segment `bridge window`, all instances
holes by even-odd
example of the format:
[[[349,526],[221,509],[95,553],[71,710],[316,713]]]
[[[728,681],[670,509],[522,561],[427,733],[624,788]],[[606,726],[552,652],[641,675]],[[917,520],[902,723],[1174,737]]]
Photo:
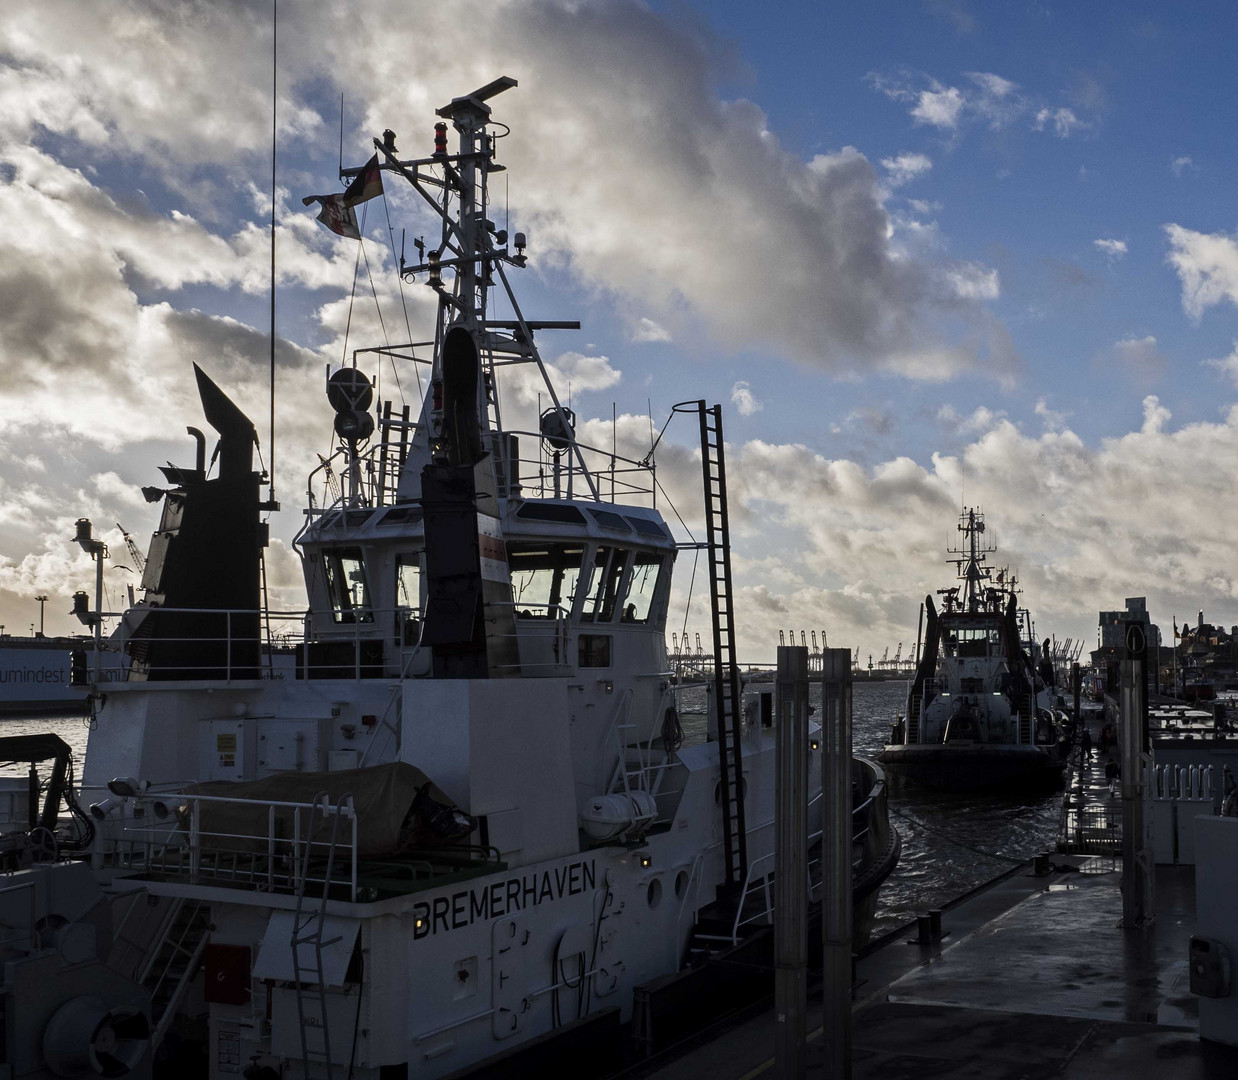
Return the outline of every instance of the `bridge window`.
[[[361,551],[357,548],[340,548],[325,552],[324,564],[328,593],[335,623],[371,622],[373,618]]]
[[[571,612],[580,578],[584,552],[583,545],[511,543],[506,546],[517,618],[555,618],[561,609],[565,612]]]
[[[400,611],[398,615],[402,622],[402,640],[405,645],[416,644],[419,639],[421,612],[421,576],[420,555],[416,553],[400,554],[397,559],[396,590],[396,604]]]
[[[589,590],[586,596],[581,616],[582,621],[610,622],[614,617],[621,583],[629,554],[627,550],[599,546],[596,552]]]
[[[1000,654],[1001,632],[999,628],[994,626],[986,627],[964,626],[946,635],[946,654],[962,658],[969,657],[980,658]]]
[[[624,600],[622,621],[642,623],[648,621],[658,583],[663,559],[659,553],[638,550],[635,554],[627,593]]]

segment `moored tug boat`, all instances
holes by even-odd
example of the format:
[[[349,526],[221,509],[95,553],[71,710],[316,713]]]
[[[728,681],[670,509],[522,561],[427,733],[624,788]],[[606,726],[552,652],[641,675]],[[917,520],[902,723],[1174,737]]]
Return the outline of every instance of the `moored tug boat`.
[[[984,557],[996,547],[984,543],[985,517],[973,508],[960,515],[961,547],[954,549],[961,585],[940,591],[944,608],[938,614],[931,595],[925,598],[924,645],[908,695],[905,711],[893,726],[890,740],[878,758],[894,779],[947,790],[1033,788],[1060,785],[1066,764],[1066,745],[1054,712],[1054,674],[1047,650],[1037,645],[1028,611],[1019,608],[1015,579],[1004,569],[995,578]]]
[[[403,161],[386,131],[369,166],[347,172],[364,199],[385,174],[409,181],[442,217],[442,243],[400,271],[435,290],[439,312],[433,341],[360,352],[370,360],[427,365],[429,381],[418,419],[377,400],[357,357],[327,380],[340,448],[310,475],[305,524],[297,538],[310,609],[285,615],[265,605],[261,556],[267,540],[254,424],[202,369],[194,367],[205,416],[220,441],[208,467],[204,434],[195,430],[195,465],[163,468],[168,485],[143,579],[144,599],[125,612],[119,634],[130,660],[126,680],[93,689],[92,726],[79,794],[57,758],[90,862],[91,912],[106,911],[90,955],[114,974],[115,994],[90,997],[100,1039],[126,1047],[106,1076],[149,1075],[152,1049],[179,1044],[214,1077],[436,1077],[474,1069],[523,1048],[529,1053],[598,1055],[666,979],[767,927],[774,845],[773,726],[743,710],[734,653],[724,479],[720,408],[690,402],[700,421],[709,507],[715,641],[709,726],[695,741],[684,738],[676,706],[686,684],[667,661],[665,632],[676,541],[653,503],[649,465],[582,444],[550,381],[537,431],[510,431],[500,420],[499,376],[509,365],[530,364],[546,378],[534,334],[571,325],[526,319],[506,275],[526,264],[524,236],[508,237],[486,218],[489,174],[498,170],[488,100],[516,84],[503,78],[442,107],[432,155]],[[857,921],[871,917],[876,891],[898,857],[878,769],[860,767],[855,777]],[[348,224],[348,198],[324,196],[322,221]],[[491,318],[488,296],[501,287],[514,319]],[[273,656],[294,638],[296,666],[275,666]],[[78,909],[63,902],[46,916],[70,926]],[[811,752],[812,797],[820,796],[820,751]],[[88,1036],[73,1061],[98,1056]],[[460,136],[457,153],[447,151],[447,124]]]

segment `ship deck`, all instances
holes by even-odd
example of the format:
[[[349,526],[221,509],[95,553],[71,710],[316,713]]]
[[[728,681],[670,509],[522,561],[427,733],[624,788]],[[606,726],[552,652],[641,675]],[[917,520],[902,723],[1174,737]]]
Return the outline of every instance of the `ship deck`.
[[[943,915],[944,936],[940,944],[919,945],[913,927],[905,927],[878,941],[858,963],[853,1023],[853,1077],[858,1080],[921,1080],[925,1077],[988,1080],[1059,1077],[1083,1080],[1162,1078],[1205,1080],[1238,1075],[1238,1048],[1199,1040],[1196,1000],[1188,991],[1187,945],[1194,928],[1194,867],[1157,867],[1155,918],[1147,929],[1127,933],[1121,929],[1120,873],[1104,860],[1056,854],[1051,873],[1037,877],[1029,863],[948,906]],[[658,1080],[743,1080],[774,1075],[774,1009],[766,1007],[671,1059],[669,1055],[638,1072]],[[820,1075],[820,1028],[810,1033],[808,1075]]]

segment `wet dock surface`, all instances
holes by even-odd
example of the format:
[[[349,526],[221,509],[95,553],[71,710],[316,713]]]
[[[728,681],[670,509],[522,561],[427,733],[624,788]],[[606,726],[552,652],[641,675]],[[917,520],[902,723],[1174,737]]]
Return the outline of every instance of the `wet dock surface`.
[[[913,927],[887,935],[858,962],[853,1015],[853,1080],[1119,1080],[1230,1080],[1238,1075],[1238,1048],[1199,1040],[1197,999],[1188,991],[1187,948],[1195,923],[1194,866],[1159,866],[1155,874],[1155,917],[1147,927],[1129,932],[1121,927],[1120,797],[1111,796],[1103,762],[1094,753],[1081,770],[1076,755],[1069,779],[1063,824],[1080,844],[1051,857],[1051,873],[1036,876],[1030,863],[947,906],[943,916],[944,937],[939,944],[919,944]],[[642,1075],[665,1080],[745,1080],[776,1075],[773,1059],[775,1020],[772,1006],[726,1026],[687,1052],[650,1063]],[[808,1076],[821,1075],[819,994],[810,1000]]]
[[[1037,1080],[1041,1078],[1219,1080],[1238,1076],[1238,1049],[1198,1039],[1195,998],[1188,991],[1187,942],[1194,928],[1194,868],[1158,867],[1155,920],[1146,929],[1128,932],[1121,929],[1120,873],[1087,873],[1087,858],[1065,855],[1052,860],[1059,870],[1037,878],[1027,866],[945,910],[941,945],[916,944],[914,929],[890,936],[858,963],[852,1054],[854,1080]],[[648,1077],[738,1080],[773,1075],[774,1017],[772,1008],[730,1028],[687,1054],[652,1067]],[[819,1075],[820,1033],[817,1006],[810,1000],[809,1074]]]

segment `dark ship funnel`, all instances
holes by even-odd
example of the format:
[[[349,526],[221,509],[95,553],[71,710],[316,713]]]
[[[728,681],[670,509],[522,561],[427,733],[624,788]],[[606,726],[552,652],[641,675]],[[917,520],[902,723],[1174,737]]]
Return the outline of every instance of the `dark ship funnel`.
[[[132,658],[130,680],[200,679],[205,680],[258,678],[260,674],[260,570],[262,550],[268,543],[267,527],[259,520],[260,475],[253,471],[253,452],[257,437],[253,423],[195,363],[194,368],[204,414],[220,437],[216,455],[219,473],[208,481],[200,441],[194,469],[166,466],[162,471],[176,487],[166,492],[159,527],[152,539],[143,580],[148,608],[127,645]],[[202,434],[191,428],[197,442]]]

